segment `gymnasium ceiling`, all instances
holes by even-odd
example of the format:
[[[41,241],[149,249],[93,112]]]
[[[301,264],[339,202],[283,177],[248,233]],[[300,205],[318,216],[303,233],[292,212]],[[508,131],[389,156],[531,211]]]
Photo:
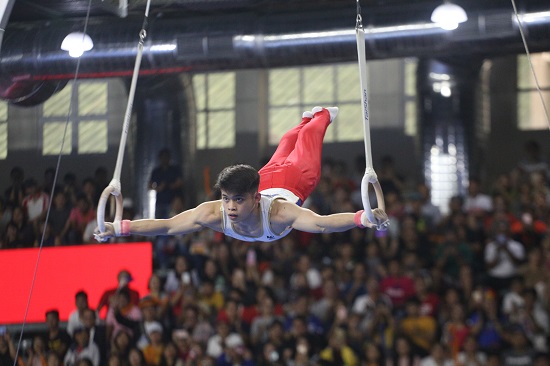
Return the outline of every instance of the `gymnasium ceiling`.
[[[358,4],[353,0],[151,0],[148,29],[143,52],[142,72],[151,74],[190,71],[270,67],[327,63],[356,60],[355,27]],[[76,61],[58,48],[68,32],[86,30],[94,40],[94,49],[80,58],[81,78],[130,76],[134,64],[139,31],[143,23],[146,0],[8,0],[8,5],[1,25],[5,30],[0,48],[0,98],[16,102],[46,84],[51,88],[74,75]],[[523,30],[530,50],[535,52],[550,50],[550,0],[514,0],[519,15],[526,15],[519,28],[511,0],[454,0],[468,12],[469,20],[454,31],[444,31],[430,23],[430,13],[444,0],[360,0],[363,25],[367,32],[366,51],[368,60],[401,57],[440,57],[463,63],[501,55],[523,53],[524,47],[519,30]]]

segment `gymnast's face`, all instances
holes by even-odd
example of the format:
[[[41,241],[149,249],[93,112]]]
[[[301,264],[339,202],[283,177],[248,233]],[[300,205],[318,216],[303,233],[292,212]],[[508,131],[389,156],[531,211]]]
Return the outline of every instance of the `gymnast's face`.
[[[232,222],[241,222],[250,218],[256,208],[261,197],[259,193],[243,193],[237,194],[228,192],[221,190],[221,201],[225,211]]]

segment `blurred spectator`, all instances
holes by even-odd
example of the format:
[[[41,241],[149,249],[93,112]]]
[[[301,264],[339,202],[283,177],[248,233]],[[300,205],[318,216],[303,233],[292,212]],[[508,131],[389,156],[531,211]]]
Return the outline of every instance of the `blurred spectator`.
[[[476,336],[480,350],[489,353],[499,352],[504,343],[503,339],[504,329],[504,324],[503,320],[499,314],[499,305],[496,293],[492,289],[482,288],[477,288],[472,295],[471,313],[467,320],[467,325],[470,327],[472,334]]]
[[[110,351],[109,362],[111,362],[111,356],[114,355],[118,358],[120,364],[125,365],[128,359],[129,353],[134,343],[132,339],[132,335],[123,327],[119,332],[114,335],[114,336],[110,341]]]
[[[383,278],[380,283],[380,290],[384,293],[391,299],[394,310],[398,310],[402,308],[407,300],[414,295],[414,283],[412,279],[404,275],[398,259],[391,259],[388,264],[388,273],[387,277]]]
[[[347,343],[346,332],[340,328],[334,328],[329,335],[328,346],[322,350],[319,356],[323,365],[331,365],[354,366],[359,365],[359,359],[353,350],[352,350]]]
[[[197,272],[191,268],[188,258],[184,255],[178,255],[175,260],[174,268],[169,270],[164,287],[164,289],[168,294],[172,294],[176,293],[183,281],[187,285],[191,284],[195,286],[199,285],[199,278]]]
[[[130,295],[131,302],[138,306],[140,298],[139,293],[135,290],[129,287],[129,286],[133,279],[130,272],[125,269],[118,271],[117,278],[117,287],[106,289],[101,296],[96,309],[97,313],[100,314],[104,306],[108,312],[111,303],[118,291],[124,288],[128,288]]]
[[[67,242],[73,244],[80,244],[84,242],[84,234],[89,223],[96,221],[96,212],[94,209],[92,204],[84,193],[79,193],[76,197],[76,201],[75,205],[71,210],[71,212],[61,234],[61,237],[66,237]]]
[[[392,192],[397,193],[397,195],[401,195],[401,194],[405,188],[405,178],[400,174],[396,170],[394,157],[389,155],[384,155],[380,160],[380,164],[377,170],[377,174],[378,180],[382,188],[382,191],[386,194]]]
[[[71,206],[68,204],[67,197],[64,191],[58,190],[54,192],[51,210],[48,219],[51,225],[53,235],[55,235],[56,239],[56,245],[66,244],[67,242],[63,236],[63,230],[69,218],[71,211]]]
[[[321,320],[325,329],[330,329],[330,325],[331,325],[337,304],[340,302],[340,293],[338,289],[334,280],[330,279],[324,281],[322,288],[322,297],[318,300],[313,302],[310,309],[311,313]]]
[[[47,353],[45,345],[44,340],[41,336],[37,335],[32,338],[31,346],[27,349],[20,350],[27,353],[24,355],[22,355],[25,361],[25,365],[30,366],[41,366],[47,364]]]
[[[223,307],[224,303],[224,298],[222,293],[216,289],[213,281],[209,279],[204,279],[201,283],[198,292],[198,302],[201,307],[207,308],[209,313],[216,313]]]
[[[462,264],[470,266],[473,261],[473,253],[469,245],[460,239],[458,234],[455,228],[449,228],[445,230],[445,238],[443,242],[438,245],[435,254],[436,265],[443,271],[443,273],[451,278],[455,281],[458,281],[460,268]]]
[[[37,233],[38,231],[38,221],[45,218],[49,203],[49,195],[41,190],[36,180],[29,178],[23,184],[25,195],[21,204],[21,205],[25,210],[26,216],[29,222]]]
[[[205,313],[195,304],[189,304],[185,306],[185,308],[179,323],[182,328],[188,331],[193,341],[198,343],[205,344],[211,336],[215,333],[213,325],[209,322]]]
[[[425,220],[427,229],[432,230],[436,228],[440,223],[442,219],[442,215],[439,207],[433,204],[431,200],[431,188],[427,185],[425,183],[417,184],[417,190],[420,195],[420,201],[421,205],[420,212]]]
[[[420,357],[414,353],[409,340],[403,336],[397,336],[393,343],[393,348],[391,354],[385,359],[387,360],[386,365],[389,366],[420,366]]]
[[[6,330],[5,325],[0,335],[0,365],[5,366],[10,366],[14,364],[14,358],[15,360],[17,350],[10,333]]]
[[[485,263],[487,268],[487,277],[486,282],[488,286],[499,291],[503,291],[509,288],[511,280],[515,276],[520,265],[525,258],[525,250],[522,244],[510,238],[509,222],[502,220],[495,222],[493,232],[493,240],[487,243],[484,254]]]
[[[269,328],[273,321],[277,320],[282,321],[283,319],[279,316],[275,314],[275,303],[273,297],[269,296],[265,296],[259,304],[260,314],[256,317],[254,319],[251,324],[250,335],[251,341],[253,345],[257,345],[262,343],[266,341],[268,337],[268,332]]]
[[[17,248],[32,247],[36,237],[34,229],[32,225],[28,221],[25,211],[22,206],[17,206],[13,208],[12,215],[12,220],[9,224],[5,234],[10,234],[6,239],[7,247],[12,249]]]
[[[530,346],[529,341],[521,328],[515,328],[507,335],[511,348],[503,351],[502,356],[502,366],[531,366],[534,360],[535,354],[534,350]]]
[[[144,325],[146,334],[149,340],[149,343],[143,347],[143,356],[146,364],[153,366],[159,366],[160,364],[165,345],[163,338],[163,329],[162,325],[158,322],[151,322]]]
[[[89,330],[83,326],[79,326],[73,330],[74,332],[74,340],[64,359],[64,366],[77,366],[79,361],[85,358],[89,359],[93,366],[100,366],[100,353],[98,347],[94,342],[90,342]]]
[[[0,236],[4,233],[8,223],[11,221],[12,215],[12,208],[6,204],[6,201],[2,198],[0,196]]]
[[[360,364],[363,366],[385,366],[384,358],[385,360],[384,355],[382,349],[376,343],[367,340],[364,345],[363,350],[364,348],[364,361]]]
[[[44,170],[43,178],[43,182],[41,186],[41,190],[49,195],[53,194],[54,189],[54,185],[53,187],[56,171],[57,170],[53,167],[49,167]]]
[[[291,335],[295,327],[294,320],[298,318],[302,319],[305,322],[304,327],[307,332],[313,335],[322,335],[324,332],[323,323],[317,316],[310,311],[311,299],[306,293],[304,293],[297,297],[293,302],[288,304],[285,313],[285,318],[284,327],[286,331],[290,331]]]
[[[83,326],[83,318],[84,310],[88,309],[89,305],[88,300],[88,296],[85,291],[81,290],[75,294],[75,303],[76,309],[71,312],[69,316],[66,329],[69,335],[72,336],[75,328]]]
[[[4,195],[7,204],[13,206],[13,207],[20,206],[22,202],[25,195],[23,184],[25,177],[24,171],[20,166],[16,166],[11,169],[10,174],[11,185],[5,190]]]
[[[222,294],[226,294],[227,290],[227,284],[226,279],[222,273],[218,270],[218,264],[215,260],[211,258],[207,258],[203,265],[204,270],[201,276],[201,281],[207,279],[211,281],[214,285],[215,291],[219,292]]]
[[[56,353],[50,352],[47,357],[47,366],[63,366],[62,360]]]
[[[414,278],[415,295],[420,302],[420,315],[427,315],[435,318],[437,315],[440,302],[440,297],[429,288],[430,279],[428,274],[417,274]]]
[[[420,366],[454,366],[455,364],[448,354],[446,347],[440,343],[435,343],[431,348],[429,356],[423,358],[420,362]]]
[[[542,159],[541,154],[540,146],[538,142],[534,140],[527,140],[524,145],[524,153],[521,159],[518,163],[518,167],[521,172],[529,175],[534,172],[538,172],[543,173],[544,176],[548,178],[550,171],[549,167],[547,162]]]
[[[294,273],[290,276],[290,286],[295,287],[297,286],[296,282],[300,276],[305,276],[307,288],[307,290],[313,292],[319,289],[322,285],[319,270],[312,265],[310,256],[306,254],[302,254],[297,257],[295,264],[295,269]]]
[[[60,323],[59,312],[57,309],[53,309],[46,312],[46,323],[47,327],[46,340],[46,348],[48,352],[54,352],[59,355],[60,359],[64,359],[66,353],[70,346],[72,342],[71,338],[66,331],[60,328]]]
[[[518,276],[513,278],[511,282],[510,289],[503,295],[501,303],[502,303],[502,314],[506,317],[508,322],[512,323],[516,323],[519,321],[520,313],[524,307],[525,303],[523,297],[522,298],[524,287],[525,289],[523,278]]]
[[[363,328],[367,329],[374,320],[376,310],[379,304],[383,304],[388,309],[392,310],[392,303],[389,296],[380,292],[380,287],[379,282],[376,277],[372,276],[366,280],[366,285],[367,293],[357,298],[352,305],[352,311],[362,315],[363,319],[361,322]]]
[[[92,308],[87,308],[83,310],[82,318],[82,322],[84,326],[88,329],[90,342],[92,342],[96,344],[99,350],[100,356],[100,360],[101,364],[105,364],[107,361],[107,350],[109,343],[107,340],[106,329],[105,325],[98,321],[96,312]]]
[[[452,307],[450,319],[442,325],[442,342],[448,349],[452,359],[456,359],[460,350],[462,350],[466,339],[470,334],[471,331],[469,327],[466,323],[466,313],[464,307],[460,302]]]
[[[232,333],[229,324],[226,320],[219,320],[216,324],[216,332],[213,336],[208,339],[206,351],[207,355],[214,358],[218,358],[223,352],[223,348],[225,343],[225,339],[231,334],[235,334],[237,333]]]
[[[367,336],[381,346],[385,355],[388,355],[392,353],[394,349],[394,338],[396,334],[396,319],[392,316],[391,307],[382,302],[376,304],[372,321],[367,323],[365,331]]]
[[[535,289],[533,288],[525,288],[522,293],[523,306],[518,310],[519,318],[517,322],[527,338],[536,351],[543,352],[549,352],[548,336],[550,335],[550,318],[548,314],[548,309],[543,306]]]
[[[170,206],[173,198],[180,193],[183,186],[183,181],[180,167],[172,163],[171,159],[172,155],[171,150],[166,148],[161,150],[158,155],[159,165],[153,169],[149,182],[149,189],[156,190],[155,218],[169,218]]]
[[[128,365],[131,366],[148,366],[148,365],[145,359],[144,354],[141,350],[135,347],[132,347],[129,352],[128,357]],[[159,363],[160,365],[160,360]]]
[[[107,336],[112,342],[119,332],[123,331],[131,336],[132,343],[140,335],[135,333],[133,329],[130,327],[128,322],[121,321],[121,319],[127,319],[128,321],[139,322],[142,318],[142,314],[138,306],[137,306],[131,302],[131,297],[129,289],[126,287],[122,287],[113,297],[105,320]]]
[[[365,284],[367,275],[366,267],[364,263],[358,262],[353,267],[351,271],[352,275],[350,281],[346,283],[342,291],[342,295],[346,303],[353,304],[356,298],[362,295],[366,294],[366,288]]]
[[[148,283],[148,292],[144,298],[149,298],[153,300],[157,305],[156,309],[157,315],[156,313],[157,318],[163,322],[170,321],[169,316],[169,298],[167,294],[164,290],[162,284],[162,279],[158,273],[152,273]]]
[[[74,206],[76,203],[77,195],[79,191],[78,183],[77,182],[77,178],[75,174],[71,172],[69,172],[64,175],[63,180],[63,191],[65,192],[71,206]]]
[[[437,334],[437,323],[433,317],[426,315],[421,315],[420,310],[420,301],[415,297],[413,297],[408,299],[406,303],[405,314],[399,325],[398,330],[399,333],[407,337],[415,351],[420,357],[424,357],[429,354]]]
[[[479,351],[477,343],[475,336],[470,334],[465,339],[462,351],[458,353],[456,360],[457,365],[464,366],[483,366],[487,364],[487,355],[483,352]]]
[[[185,366],[185,365],[182,359],[178,357],[177,348],[175,344],[171,341],[166,343],[160,362],[160,366]]]
[[[232,334],[225,339],[225,345],[224,352],[218,357],[216,362],[216,366],[231,366],[235,365],[246,366],[255,366],[256,363],[253,361],[251,352],[246,346],[241,336],[237,334]]]
[[[474,177],[470,177],[468,187],[468,191],[464,201],[464,211],[474,213],[479,219],[483,219],[487,215],[492,212],[493,208],[493,203],[491,197],[487,194],[482,192],[481,187],[481,182],[478,178]]]

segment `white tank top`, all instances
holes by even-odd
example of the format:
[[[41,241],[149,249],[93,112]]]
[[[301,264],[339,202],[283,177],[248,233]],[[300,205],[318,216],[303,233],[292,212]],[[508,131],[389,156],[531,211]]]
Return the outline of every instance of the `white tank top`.
[[[269,242],[277,240],[282,238],[290,232],[292,228],[289,227],[279,234],[273,233],[270,226],[270,211],[272,202],[276,199],[285,199],[285,200],[297,202],[299,198],[287,190],[281,189],[270,189],[261,192],[260,207],[260,213],[262,225],[262,235],[257,237],[246,236],[236,233],[232,226],[231,222],[223,208],[223,204],[221,207],[223,221],[222,223],[223,233],[239,240],[250,242],[256,241]]]

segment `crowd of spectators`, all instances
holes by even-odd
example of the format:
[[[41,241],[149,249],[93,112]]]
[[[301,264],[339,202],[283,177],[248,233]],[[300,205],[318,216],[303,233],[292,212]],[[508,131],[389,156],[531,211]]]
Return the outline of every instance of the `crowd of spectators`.
[[[130,273],[120,272],[118,289],[105,295],[99,304],[89,304],[85,290],[75,295],[75,310],[65,328],[60,326],[55,310],[47,314],[48,333],[34,337],[30,350],[20,356],[19,365],[145,365],[149,366],[170,365],[279,365],[414,366],[549,365],[550,307],[550,190],[547,164],[526,161],[489,183],[470,176],[466,194],[451,197],[446,213],[431,203],[429,186],[411,183],[397,174],[391,158],[387,158],[378,171],[391,224],[388,231],[353,229],[345,233],[314,234],[295,232],[277,242],[250,245],[207,230],[187,237],[172,237],[162,245],[163,255],[170,260],[166,268],[155,265],[146,296],[139,296],[132,288]],[[3,249],[37,245],[43,227],[45,192],[34,182],[18,185],[12,171],[14,185],[8,189],[0,212]],[[44,245],[86,243],[87,212],[92,211],[100,179],[86,179],[77,191],[67,178],[56,194]],[[319,186],[305,204],[318,213],[349,212],[361,208],[360,189],[361,170],[354,174],[343,163],[326,161]],[[0,365],[13,364],[14,342],[8,334],[0,337]],[[102,307],[108,309],[104,318],[97,316]],[[59,201],[72,202],[72,208]]]

